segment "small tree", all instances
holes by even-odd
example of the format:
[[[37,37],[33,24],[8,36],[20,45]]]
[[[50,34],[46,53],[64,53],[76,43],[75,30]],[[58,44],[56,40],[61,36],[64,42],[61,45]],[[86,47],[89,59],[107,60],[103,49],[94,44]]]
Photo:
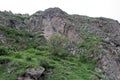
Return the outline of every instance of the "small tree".
[[[65,37],[59,36],[56,35],[56,36],[51,37],[48,41],[49,49],[52,55],[57,56],[63,58],[67,56],[69,52],[68,49],[69,42]]]

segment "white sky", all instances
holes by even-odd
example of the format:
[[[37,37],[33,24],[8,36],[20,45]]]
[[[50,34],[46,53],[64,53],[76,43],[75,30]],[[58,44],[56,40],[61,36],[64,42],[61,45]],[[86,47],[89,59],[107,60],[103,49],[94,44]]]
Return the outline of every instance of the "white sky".
[[[2,11],[6,10],[9,11],[9,10],[13,12],[14,13],[27,13],[32,14],[39,10],[43,10],[46,9],[50,7],[58,7],[70,14],[74,14],[85,15],[93,17],[106,17],[111,18],[117,20],[119,20],[120,23],[120,0],[0,0],[0,10]]]

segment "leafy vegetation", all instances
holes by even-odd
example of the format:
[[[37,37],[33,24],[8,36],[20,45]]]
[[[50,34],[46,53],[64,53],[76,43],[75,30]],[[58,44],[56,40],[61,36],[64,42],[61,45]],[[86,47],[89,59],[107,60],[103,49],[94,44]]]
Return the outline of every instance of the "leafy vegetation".
[[[41,44],[45,44],[45,40],[43,36],[38,36],[28,32],[27,31],[17,30],[13,28],[7,27],[0,25],[0,31],[4,37],[5,41],[4,40],[5,44],[6,46],[7,44],[7,48],[8,47],[15,50],[21,50],[30,48],[34,48],[40,45]]]
[[[92,62],[96,61],[96,60],[98,56],[98,55],[102,53],[99,47],[97,46],[101,44],[102,46],[103,42],[102,39],[98,37],[97,37],[94,35],[89,33],[85,33],[84,36],[81,37],[85,40],[84,42],[79,44],[78,46],[79,52],[78,50],[79,54],[78,52],[80,59],[81,60],[84,62],[91,62],[92,59],[93,61]]]
[[[27,68],[36,68],[41,66],[45,68],[46,68],[45,77],[46,80],[80,80],[78,79],[85,80],[93,80],[94,76],[94,74],[90,73],[89,70],[90,70],[94,71],[94,67],[92,63],[91,64],[83,63],[79,61],[79,58],[71,56],[70,58],[70,55],[68,59],[64,59],[57,57],[54,56],[54,59],[52,55],[51,57],[52,54],[49,51],[45,50],[39,51],[41,50],[34,49],[32,48],[27,50],[22,51],[18,51],[14,52],[15,51],[8,50],[6,51],[10,54],[8,55],[1,55],[0,58],[0,71],[3,71],[1,72],[0,73],[0,80],[15,80],[17,77],[25,72]]]
[[[35,35],[25,31],[19,30],[13,29],[15,28],[6,27],[1,25],[0,28],[0,33],[3,35],[6,40],[6,45],[5,43],[0,45],[0,80],[16,80],[17,77],[24,73],[29,68],[35,68],[44,67],[46,71],[45,70],[44,76],[45,80],[94,80],[96,73],[94,69],[95,64],[95,60],[91,60],[89,57],[92,52],[97,53],[99,50],[96,45],[100,43],[101,43],[101,40],[100,39],[95,37],[95,36],[86,35],[84,38],[86,42],[81,43],[77,46],[80,51],[78,51],[79,58],[78,56],[73,56],[69,50],[70,41],[65,38],[60,36],[55,36],[49,39],[48,42],[47,44],[47,42],[43,36],[39,35]]]
[[[52,55],[57,56],[61,58],[63,58],[69,55],[70,53],[68,50],[69,44],[69,40],[66,39],[66,38],[59,36],[53,36],[55,37],[51,37],[48,42],[49,49]]]

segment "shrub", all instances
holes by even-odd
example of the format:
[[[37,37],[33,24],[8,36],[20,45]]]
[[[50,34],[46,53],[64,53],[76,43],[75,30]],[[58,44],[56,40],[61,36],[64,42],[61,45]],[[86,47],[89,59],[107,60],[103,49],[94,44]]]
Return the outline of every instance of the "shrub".
[[[3,56],[0,56],[0,64],[5,64],[9,63],[12,59],[11,58],[6,56],[7,57]]]
[[[40,66],[45,67],[43,68],[48,69],[50,66],[47,60],[43,58],[41,58],[40,60],[39,58],[40,64]]]
[[[41,51],[47,51],[49,49],[48,46],[38,46],[37,49]]]
[[[52,55],[57,56],[63,58],[67,56],[69,52],[68,50],[68,46],[69,42],[65,37],[57,36],[53,36],[55,37],[51,37],[48,42],[49,48],[50,51]]]
[[[1,46],[0,47],[0,56],[3,55],[8,55],[9,54],[7,49],[5,48],[7,47]]]
[[[100,49],[98,46],[98,45],[103,44],[102,41],[102,39],[92,34],[88,33],[86,33],[83,37],[83,40],[84,38],[85,42],[81,43],[78,44],[78,50],[79,48],[78,54],[79,52],[80,61],[85,62],[91,62],[92,60],[92,62],[96,60],[99,54],[100,52],[101,54]]]

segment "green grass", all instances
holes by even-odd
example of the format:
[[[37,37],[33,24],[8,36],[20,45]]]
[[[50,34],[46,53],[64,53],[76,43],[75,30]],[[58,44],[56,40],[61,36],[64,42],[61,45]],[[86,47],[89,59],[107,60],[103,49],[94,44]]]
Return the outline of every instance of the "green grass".
[[[45,44],[45,40],[43,36],[38,36],[28,32],[27,31],[17,30],[13,28],[0,25],[0,33],[4,36],[6,40],[6,44],[9,45],[6,47],[8,47],[15,50],[24,50],[30,48],[35,48],[42,44]],[[4,45],[1,43],[0,41],[1,45]]]
[[[28,49],[30,50],[20,51],[15,52],[11,51],[10,55],[4,55],[0,56],[0,61],[1,65],[0,68],[3,72],[0,73],[0,79],[3,80],[15,80],[17,76],[18,76],[25,72],[27,68],[31,68],[34,67],[35,68],[40,67],[40,64],[38,60],[40,57],[37,55],[36,54],[40,53],[40,51],[33,49]]]
[[[56,65],[54,69],[50,69],[50,71],[48,71],[52,73],[48,73],[47,74],[46,76],[48,80],[93,80],[94,76],[94,75],[87,71],[86,69],[94,69],[92,68],[94,67],[89,64],[85,64],[81,62],[79,62],[79,59],[75,58],[74,61],[64,60],[56,61],[55,60],[54,65],[56,64]]]
[[[46,80],[93,80],[94,76],[94,74],[90,73],[89,70],[92,70],[94,73],[94,64],[92,63],[84,63],[79,60],[79,58],[71,56],[69,56],[65,59],[62,59],[58,57],[52,56],[48,50],[42,50],[42,51],[35,49],[32,48],[27,50],[22,51],[18,51],[14,52],[15,51],[9,51],[9,54],[11,55],[1,55],[0,58],[0,62],[3,61],[1,65],[0,66],[0,80],[14,80],[20,75],[25,72],[27,68],[38,68],[42,66],[42,67],[46,68],[45,77]],[[5,60],[8,60],[7,63],[4,63]]]

